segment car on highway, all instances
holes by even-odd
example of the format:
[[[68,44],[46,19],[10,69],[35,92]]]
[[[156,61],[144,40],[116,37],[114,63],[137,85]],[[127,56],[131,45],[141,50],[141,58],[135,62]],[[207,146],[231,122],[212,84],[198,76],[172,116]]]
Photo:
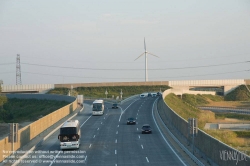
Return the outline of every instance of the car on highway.
[[[149,124],[144,124],[142,127],[141,132],[142,134],[147,133],[152,133],[152,130]]]
[[[113,103],[112,105],[112,109],[114,109],[118,108],[118,104],[117,103]]]
[[[152,97],[156,97],[158,95],[156,93],[152,93]]]
[[[127,125],[134,124],[136,124],[136,120],[135,119],[131,117],[132,118],[128,118],[127,121]]]
[[[144,98],[148,95],[144,93],[142,94],[140,94],[140,98]]]
[[[148,93],[148,97],[152,97],[152,94],[150,93]]]
[[[157,96],[161,96],[161,92],[157,92]]]

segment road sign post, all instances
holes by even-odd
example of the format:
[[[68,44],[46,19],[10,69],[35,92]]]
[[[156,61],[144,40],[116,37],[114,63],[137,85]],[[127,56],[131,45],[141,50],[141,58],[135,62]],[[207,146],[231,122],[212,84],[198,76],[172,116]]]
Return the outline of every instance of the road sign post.
[[[8,139],[11,144],[12,142],[12,150],[14,153],[14,143],[17,142],[18,142],[18,132],[19,124],[17,123],[10,123],[9,127],[10,125],[10,130]]]
[[[192,146],[193,148],[192,147],[193,151],[193,155],[194,153],[194,137],[196,137],[198,133],[198,122],[197,118],[189,118],[188,121],[188,126],[189,136],[193,137],[192,138]]]
[[[121,97],[121,101],[122,99],[122,94],[123,96],[122,88],[120,93]]]
[[[108,92],[106,88],[105,94],[106,96],[106,100],[107,98]]]

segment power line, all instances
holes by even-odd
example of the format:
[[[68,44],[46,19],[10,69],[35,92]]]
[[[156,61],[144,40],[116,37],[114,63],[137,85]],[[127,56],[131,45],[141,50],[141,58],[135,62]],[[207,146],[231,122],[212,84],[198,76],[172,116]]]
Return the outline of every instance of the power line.
[[[174,60],[170,60],[164,61],[160,60],[160,62],[174,62],[191,61],[203,60],[212,59],[216,59],[229,57],[233,57],[237,56],[238,57],[244,55],[249,55],[250,53],[246,53],[242,54],[227,55],[223,56],[212,56],[208,57],[209,56],[205,55],[206,57],[204,58],[194,58],[184,59]],[[88,62],[93,63],[91,62],[100,63],[125,63],[123,64],[129,63],[133,63],[131,62],[135,63],[133,61],[127,62],[121,61],[123,62],[119,61],[114,62],[108,61],[102,61],[104,60],[100,61],[96,60],[97,61],[89,61],[83,60],[85,61],[81,61],[85,63]],[[45,58],[29,56],[22,56],[22,58],[34,59],[38,59],[51,60],[49,61],[54,60],[58,60],[58,58]],[[64,59],[60,59],[60,61],[65,61],[69,62],[69,60]],[[79,59],[73,59],[73,61],[78,60],[76,61],[80,62]],[[158,62],[150,61],[152,62],[150,63],[160,63]]]
[[[206,74],[198,75],[184,76],[169,77],[163,77],[166,78],[173,78],[186,77],[190,77],[205,76],[215,75],[228,74],[237,73],[241,72],[245,72],[250,71],[250,70],[241,70],[239,71],[225,72],[220,73],[216,73]]]
[[[25,73],[32,74],[43,75],[52,76],[67,77],[82,78],[91,78],[106,79],[116,79],[118,78],[114,78],[102,77],[93,77],[79,76],[70,76],[64,75],[50,74],[41,73],[27,72],[22,72]],[[138,77],[136,78],[123,78],[125,77],[121,78],[122,79],[138,79]]]
[[[0,74],[4,74],[13,73],[17,73],[13,71],[11,72],[0,72]]]
[[[212,75],[214,75],[229,74],[242,72],[246,72],[250,71],[250,68],[249,70],[245,70],[233,71],[229,72],[213,73],[207,74],[191,75],[176,76],[164,77],[151,77],[154,79],[173,78],[177,78],[190,77],[198,77],[196,76],[200,77]],[[33,74],[38,75],[55,76],[66,77],[83,78],[89,78],[106,79],[134,79],[136,80],[141,79],[145,79],[143,78],[138,78],[140,77],[132,78],[123,78],[125,77],[119,78],[115,78],[99,77],[93,77],[77,76],[70,76],[64,75],[50,74],[40,73],[28,72],[24,72],[22,73]]]
[[[17,63],[1,63],[0,65],[6,65],[15,64]]]
[[[57,68],[72,69],[91,70],[104,70],[109,71],[107,70],[114,71],[137,71],[146,70],[144,69],[114,69],[108,68],[110,69],[100,68],[90,68],[74,67],[64,66],[48,65],[37,64],[29,63],[22,63],[22,64],[34,66],[48,67]],[[220,64],[210,65],[194,66],[185,67],[171,68],[154,69],[147,69],[150,70],[154,71],[161,70],[172,70],[189,69],[202,68],[213,67],[222,66],[233,65],[238,64],[249,63],[250,61],[243,61],[241,62],[228,63]]]

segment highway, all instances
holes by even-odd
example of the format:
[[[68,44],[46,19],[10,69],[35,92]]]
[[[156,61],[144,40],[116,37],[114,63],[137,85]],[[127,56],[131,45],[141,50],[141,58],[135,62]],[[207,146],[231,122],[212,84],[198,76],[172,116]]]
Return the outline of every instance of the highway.
[[[174,152],[168,145],[158,129],[152,116],[152,106],[157,98],[147,97],[143,99],[136,98],[120,105],[118,109],[112,109],[110,103],[105,103],[105,112],[103,116],[92,116],[91,111],[91,101],[86,101],[84,110],[74,118],[80,121],[81,127],[81,144],[79,150],[72,150],[60,151],[59,142],[57,137],[60,131],[56,132],[47,139],[41,146],[37,148],[26,158],[21,162],[27,162],[19,165],[54,165],[79,165],[102,166],[124,166],[131,165],[135,166],[142,165],[155,165],[159,166],[174,165],[196,165],[180,153]],[[152,128],[152,134],[141,134],[141,128],[143,124],[149,124]],[[133,117],[137,119],[137,125],[127,125],[126,121],[128,117]]]

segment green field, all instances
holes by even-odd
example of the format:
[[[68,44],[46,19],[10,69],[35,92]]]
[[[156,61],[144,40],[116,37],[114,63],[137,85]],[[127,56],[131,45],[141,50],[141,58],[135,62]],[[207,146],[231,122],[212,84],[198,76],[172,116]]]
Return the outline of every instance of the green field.
[[[13,98],[15,99],[8,99],[2,106],[0,103],[0,122],[5,123],[11,123],[13,122],[18,123],[28,121],[34,121],[60,108],[65,106],[70,103],[63,101],[46,100],[28,99],[19,99]]]

